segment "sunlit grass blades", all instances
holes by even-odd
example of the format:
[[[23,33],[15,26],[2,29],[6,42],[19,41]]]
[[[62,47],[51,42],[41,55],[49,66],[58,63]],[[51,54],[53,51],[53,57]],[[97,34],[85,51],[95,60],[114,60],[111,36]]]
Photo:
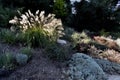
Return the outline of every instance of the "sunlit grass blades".
[[[31,45],[37,43],[39,45],[43,45],[43,44],[46,40],[55,41],[59,38],[63,36],[65,34],[62,31],[64,30],[62,24],[61,20],[60,19],[56,19],[54,14],[49,14],[46,16],[45,17],[45,13],[46,12],[42,11],[40,13],[38,9],[35,14],[31,13],[31,12],[29,9],[27,13],[26,11],[25,14],[22,14],[19,12],[20,16],[21,15],[20,18],[19,18],[15,16],[14,19],[10,20],[9,23],[13,24],[12,31],[14,31],[18,29],[21,32],[25,34],[25,38],[27,39],[27,43],[30,43]]]

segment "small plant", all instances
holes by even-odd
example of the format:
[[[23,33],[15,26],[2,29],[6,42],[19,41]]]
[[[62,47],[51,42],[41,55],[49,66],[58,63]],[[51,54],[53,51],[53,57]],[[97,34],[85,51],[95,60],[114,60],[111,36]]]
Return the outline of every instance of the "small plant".
[[[51,59],[59,61],[64,61],[69,59],[73,51],[72,52],[72,47],[69,45],[63,45],[55,44],[51,44],[45,49],[46,51],[46,53],[50,59]]]
[[[105,31],[103,28],[100,32],[100,35],[103,36],[107,36],[111,33]]]
[[[15,43],[15,40],[16,38],[14,33],[7,29],[2,29],[0,33],[0,37],[2,42],[5,42],[11,44]]]
[[[49,44],[45,42],[50,41],[55,41],[59,38],[63,36],[64,33],[62,32],[63,30],[62,24],[60,19],[56,19],[54,14],[50,14],[47,16],[45,16],[45,12],[43,11],[39,13],[39,9],[38,12],[37,10],[34,16],[33,12],[32,14],[30,10],[27,10],[29,11],[24,14],[23,15],[22,13],[20,18],[14,17],[14,19],[10,20],[9,23],[13,24],[15,28],[19,29],[20,32],[24,33],[25,36],[23,37],[26,39],[26,43],[29,45],[34,46],[36,46],[36,44],[39,46],[44,46],[44,44],[46,45]]]
[[[82,33],[74,32],[71,36],[72,40],[74,44],[81,43],[89,43],[91,40],[84,31]]]
[[[32,51],[30,47],[26,47],[24,48],[23,48],[20,50],[22,54],[26,54],[28,57],[29,58],[33,57],[32,56]]]
[[[1,54],[0,57],[0,68],[10,69],[14,69],[15,65],[14,64],[14,58],[12,54],[10,53],[3,53],[5,54]]]
[[[69,41],[72,41],[71,35],[75,32],[75,30],[71,28],[66,27],[64,31],[65,35],[64,34],[63,38]]]

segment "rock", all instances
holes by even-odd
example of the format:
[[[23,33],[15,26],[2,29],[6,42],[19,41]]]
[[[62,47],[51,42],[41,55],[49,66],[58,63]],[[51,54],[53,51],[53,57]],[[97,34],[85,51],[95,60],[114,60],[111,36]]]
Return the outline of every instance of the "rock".
[[[28,60],[28,56],[24,54],[17,54],[15,58],[16,58],[16,62],[20,65],[25,65],[26,64]]]
[[[64,40],[60,39],[58,39],[57,42],[58,43],[62,45],[66,45],[68,43]]]
[[[109,75],[108,78],[109,76],[108,80],[120,80],[120,75]]]
[[[67,76],[67,80],[107,80],[107,77],[100,66],[89,56],[81,53],[75,53],[77,54],[73,54],[72,58],[71,58],[68,70],[66,72]]]
[[[107,60],[99,59],[95,59],[95,60],[98,64],[103,70],[105,72],[109,74],[120,74],[120,64],[119,64],[112,62],[111,62]]]

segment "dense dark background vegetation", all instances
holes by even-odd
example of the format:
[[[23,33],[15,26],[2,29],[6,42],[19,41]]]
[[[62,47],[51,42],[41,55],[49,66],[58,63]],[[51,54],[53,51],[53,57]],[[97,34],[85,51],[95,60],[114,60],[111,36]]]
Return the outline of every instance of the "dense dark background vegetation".
[[[35,0],[37,1],[29,0],[10,0],[0,0],[0,20],[0,27],[9,28],[10,26],[8,22],[9,20],[13,18],[13,16],[17,15],[17,10],[21,10],[23,13],[29,9],[34,13],[37,10],[41,10],[39,11],[45,10],[46,14],[51,13],[57,14],[56,15],[57,18],[61,18],[64,24],[68,26],[72,27],[79,31],[84,30],[82,29],[87,29],[95,31],[101,30],[103,29],[107,31],[118,31],[120,26],[119,22],[120,20],[120,10],[113,11],[113,7],[115,7],[117,3],[117,0],[91,0],[91,2],[87,2],[86,0],[81,0],[81,2],[76,2],[75,5],[76,13],[75,15],[71,14],[71,7],[70,0],[56,0],[56,2],[53,1],[55,0]]]
[[[108,31],[116,31],[118,30],[120,25],[119,22],[120,13],[119,9],[115,11],[113,11],[113,7],[117,5],[114,4],[117,2],[112,1],[114,2],[106,0],[102,1],[98,0],[91,0],[91,2],[90,3],[84,0],[83,0],[79,3],[75,3],[76,14],[74,16],[74,20],[73,24],[75,29],[79,31],[84,30],[82,29],[87,29],[95,31],[98,31],[104,29]]]

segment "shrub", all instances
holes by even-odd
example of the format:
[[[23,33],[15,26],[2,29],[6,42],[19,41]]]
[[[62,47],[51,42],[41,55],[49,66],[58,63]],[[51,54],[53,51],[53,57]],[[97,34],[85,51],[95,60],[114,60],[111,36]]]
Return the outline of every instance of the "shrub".
[[[47,16],[45,16],[45,12],[43,10],[40,14],[38,9],[38,12],[37,10],[34,16],[33,12],[32,14],[30,10],[27,10],[29,11],[24,14],[23,15],[22,13],[20,18],[14,17],[15,18],[9,21],[9,22],[14,25],[16,25],[13,27],[17,28],[20,32],[24,33],[24,38],[28,41],[26,41],[28,45],[34,46],[38,45],[36,46],[44,46],[48,44],[47,42],[49,41],[52,42],[50,41],[55,41],[65,33],[62,32],[63,30],[62,24],[60,19],[57,19],[53,16],[55,16],[54,14],[50,14]]]
[[[71,37],[73,44],[77,45],[75,44],[80,43],[87,43],[91,42],[91,40],[85,32],[84,31],[80,33],[78,32],[74,32],[71,36]]]
[[[100,35],[103,36],[109,36],[110,33],[105,31],[103,28],[100,32]]]
[[[17,10],[15,9],[11,9],[6,7],[5,9],[4,7],[0,5],[0,20],[1,18],[0,23],[0,27],[9,28],[10,26],[9,25],[9,21],[13,16],[17,14]]]
[[[65,5],[65,0],[55,0],[54,2],[53,9],[53,13],[56,14],[56,17],[63,18],[65,18],[66,17],[68,13],[67,12],[67,6],[65,6],[66,4]]]
[[[18,33],[20,32],[16,33],[15,37],[15,41],[18,45],[18,43],[21,44],[26,45],[25,41],[26,43],[26,38],[23,37],[26,36],[22,33]]]
[[[24,8],[24,10],[30,9],[34,11],[35,10],[36,12],[37,9],[42,10],[46,10],[44,11],[50,12],[51,8],[50,7],[50,2],[54,0],[34,0],[36,1],[32,0],[18,0],[20,1],[16,0],[1,0],[1,4],[2,3],[4,7],[11,7],[20,8]]]
[[[1,41],[4,42],[11,44],[14,44],[15,42],[15,38],[16,40],[15,34],[8,29],[1,29],[0,36]]]
[[[63,45],[55,44],[51,44],[44,50],[47,52],[45,52],[50,59],[60,61],[64,61],[69,59],[71,55],[71,54],[73,51],[72,52],[72,47],[69,45]]]
[[[3,53],[5,54],[1,54],[0,57],[0,68],[10,69],[14,69],[15,67],[14,62],[14,58],[12,54],[10,53]]]
[[[29,58],[33,57],[32,56],[32,51],[30,47],[25,47],[20,50],[22,54],[26,54],[28,57]]]
[[[64,31],[65,35],[63,37],[65,40],[72,41],[71,39],[71,35],[75,32],[75,30],[71,28],[65,27],[65,30]]]

